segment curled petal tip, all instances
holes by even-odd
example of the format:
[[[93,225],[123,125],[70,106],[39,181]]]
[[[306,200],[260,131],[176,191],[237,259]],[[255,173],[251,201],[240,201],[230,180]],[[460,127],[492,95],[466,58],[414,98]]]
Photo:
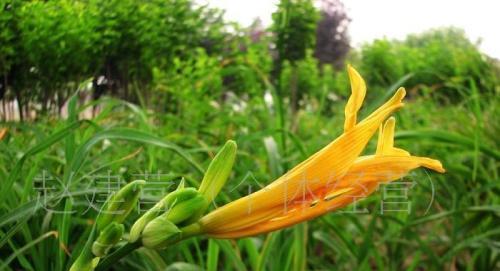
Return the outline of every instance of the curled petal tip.
[[[357,114],[364,100],[366,93],[366,84],[364,80],[358,72],[350,65],[348,65],[348,73],[351,86],[351,94],[346,105],[345,110],[345,117],[346,117],[344,125],[344,130],[347,131],[351,129],[356,125],[357,121]]]
[[[422,158],[421,159],[421,164],[422,166],[440,173],[445,173],[446,171],[442,165],[442,163],[438,160],[433,159],[424,157]]]
[[[435,167],[433,168],[431,168],[437,172],[441,173],[445,173],[446,171],[444,167],[442,165],[440,161],[435,160],[437,163]]]
[[[404,87],[400,87],[397,91],[396,94],[399,100],[402,100],[406,95],[406,91]]]

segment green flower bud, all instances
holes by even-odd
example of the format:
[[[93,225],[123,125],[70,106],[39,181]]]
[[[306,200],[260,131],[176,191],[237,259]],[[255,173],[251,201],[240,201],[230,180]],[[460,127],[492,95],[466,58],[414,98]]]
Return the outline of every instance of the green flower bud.
[[[115,222],[110,223],[100,234],[96,241],[92,244],[92,253],[97,256],[101,257],[105,256],[108,252],[115,244],[119,242],[125,230],[123,224],[119,224]]]
[[[191,199],[183,201],[173,205],[173,206],[166,214],[167,219],[174,223],[174,224],[178,224],[182,222],[191,218],[199,213],[200,209],[207,205],[206,199],[201,194]]]
[[[199,192],[194,188],[185,188],[177,190],[176,190],[170,193],[161,200],[162,204],[166,209],[162,210],[165,211],[169,209],[174,205],[179,203],[193,198],[199,195]]]
[[[160,201],[157,204],[150,209],[134,223],[130,230],[129,238],[129,242],[135,242],[139,239],[142,232],[148,223],[150,222],[160,214],[163,208]]]
[[[154,219],[146,225],[142,234],[142,242],[143,246],[150,248],[163,248],[167,246],[169,241],[179,235],[181,231],[179,229],[175,224],[170,221],[164,216],[161,216]]]
[[[113,221],[119,223],[123,222],[130,212],[132,211],[138,200],[142,189],[146,182],[143,180],[136,180],[126,185],[121,189],[110,197],[106,202],[97,218],[97,226],[99,231],[101,231],[108,225]]]
[[[205,211],[211,201],[215,198],[222,188],[227,180],[231,172],[236,156],[237,146],[235,141],[229,140],[225,144],[221,150],[219,151],[210,164],[205,174],[201,184],[198,190],[206,199],[206,205],[202,209],[200,215]]]
[[[199,194],[194,188],[178,188],[178,190],[172,192],[167,195],[154,206],[149,210],[134,223],[130,231],[129,240],[130,242],[134,242],[138,240],[142,232],[148,223],[158,216],[163,212],[168,211],[173,205],[193,198]]]
[[[205,199],[201,194],[193,198],[179,203],[174,205],[171,210],[167,211],[166,215],[169,221],[173,221],[171,222],[175,224],[179,224],[182,222],[187,220],[195,215],[199,214],[200,209],[206,206],[207,201]]]

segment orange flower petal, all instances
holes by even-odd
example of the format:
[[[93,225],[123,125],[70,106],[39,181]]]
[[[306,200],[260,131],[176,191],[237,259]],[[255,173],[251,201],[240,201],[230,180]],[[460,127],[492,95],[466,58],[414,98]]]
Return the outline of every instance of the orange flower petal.
[[[442,173],[444,170],[440,162],[429,158],[408,156],[403,157],[397,156],[366,156],[358,158],[348,174],[347,174],[327,192],[321,194],[319,199],[315,200],[312,199],[301,206],[297,204],[289,206],[289,210],[284,214],[276,216],[266,221],[263,217],[258,223],[248,224],[247,228],[242,226],[238,227],[219,229],[218,231],[208,232],[209,236],[220,238],[237,238],[260,234],[291,226],[298,223],[315,218],[331,211],[336,210],[367,196],[374,192],[380,183],[387,182],[399,179],[405,175],[411,170],[421,166],[429,168]],[[328,199],[333,195],[333,199]]]
[[[261,211],[276,207],[286,202],[290,202],[296,196],[294,192],[300,190],[300,186],[307,182],[308,187],[313,191],[317,190],[325,185],[328,181],[339,179],[348,172],[350,167],[363,150],[371,137],[380,125],[387,117],[389,114],[403,106],[401,101],[405,94],[404,89],[400,89],[391,100],[387,102],[367,118],[345,133],[314,155],[288,172],[284,175],[264,188],[248,196],[241,198],[213,211],[200,219],[200,223],[204,229],[208,231],[221,230],[228,221],[236,220],[247,215],[248,206],[255,206],[252,210],[258,213]]]

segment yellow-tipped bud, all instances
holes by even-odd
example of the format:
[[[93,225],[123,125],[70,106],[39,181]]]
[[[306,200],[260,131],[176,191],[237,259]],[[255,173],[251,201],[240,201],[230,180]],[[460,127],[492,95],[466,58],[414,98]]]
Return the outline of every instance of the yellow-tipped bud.
[[[126,185],[121,189],[110,197],[106,202],[97,218],[97,226],[99,231],[101,231],[108,225],[112,222],[116,222],[119,223],[123,222],[128,215],[132,211],[138,200],[142,189],[146,182],[143,180],[136,180]]]
[[[119,242],[125,230],[123,224],[119,224],[115,222],[110,223],[100,234],[96,241],[92,244],[92,253],[97,256],[101,257],[105,256],[114,245]]]
[[[143,246],[150,248],[164,248],[168,243],[169,239],[174,238],[181,232],[178,227],[164,216],[161,216],[154,219],[146,225],[142,234],[142,242]]]
[[[206,206],[202,207],[202,212],[204,212],[208,206],[209,203],[215,198],[222,188],[227,180],[230,174],[236,157],[237,145],[235,141],[229,140],[225,144],[221,150],[219,151],[210,164],[205,174],[201,184],[198,191],[205,197],[206,201]]]
[[[194,188],[179,188],[179,189],[170,193],[157,203],[134,223],[130,231],[129,241],[134,242],[138,240],[140,236],[146,225],[163,212],[167,211],[171,209],[173,205],[193,198],[199,194]]]

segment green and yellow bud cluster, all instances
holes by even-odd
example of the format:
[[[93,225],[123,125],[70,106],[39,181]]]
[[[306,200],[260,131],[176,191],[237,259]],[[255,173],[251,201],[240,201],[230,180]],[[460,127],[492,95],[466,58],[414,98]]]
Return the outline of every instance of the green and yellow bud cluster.
[[[163,248],[186,237],[199,234],[199,228],[198,221],[208,208],[210,204],[223,187],[229,176],[236,156],[236,142],[228,141],[212,160],[205,174],[199,189],[185,187],[183,179],[177,189],[165,196],[135,222],[131,227],[128,242],[142,245],[149,248]],[[123,237],[125,230],[123,222],[137,204],[141,191],[146,182],[141,179],[128,184],[114,194],[106,201],[97,218],[91,237],[80,255],[74,263],[71,269],[73,271],[93,270],[101,257],[105,256]]]

